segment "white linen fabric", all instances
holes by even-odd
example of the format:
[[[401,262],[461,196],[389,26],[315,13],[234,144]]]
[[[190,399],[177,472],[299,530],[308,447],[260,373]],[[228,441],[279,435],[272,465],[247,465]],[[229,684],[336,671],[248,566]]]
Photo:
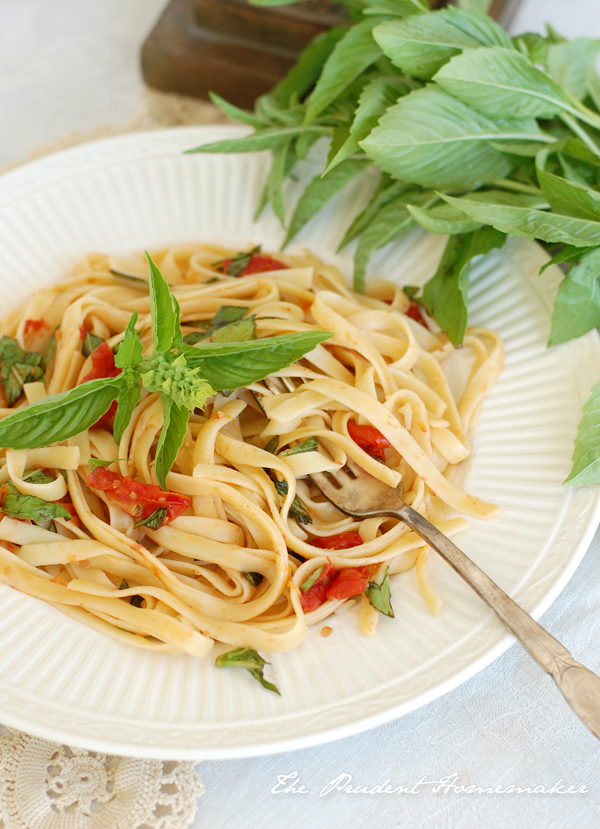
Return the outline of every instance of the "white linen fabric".
[[[194,819],[194,805],[204,787],[190,764],[117,758],[59,746],[7,729],[0,730],[0,829],[178,829],[185,826],[265,829],[343,826],[350,829],[372,822],[382,829],[398,826],[437,829],[572,827],[595,829],[600,823],[600,744],[576,719],[548,677],[517,644],[485,670],[445,696],[396,721],[346,739],[300,751],[260,758],[202,763],[197,767],[208,790]],[[58,141],[67,132],[128,129],[144,114],[144,90],[138,67],[139,48],[166,0],[2,0],[0,7],[0,109],[3,125],[0,147],[0,167],[25,160],[39,145]],[[600,672],[600,539],[598,534],[572,580],[541,622],[590,668]],[[512,19],[513,31],[542,30],[545,19],[566,36],[600,37],[599,0],[523,0]],[[512,784],[524,789],[559,785],[587,791],[575,793],[457,793],[455,785],[505,789]],[[382,793],[376,787],[403,787],[411,792]],[[214,121],[215,113],[206,109],[202,117]],[[349,794],[348,787],[373,791]],[[339,787],[322,794],[337,778]]]

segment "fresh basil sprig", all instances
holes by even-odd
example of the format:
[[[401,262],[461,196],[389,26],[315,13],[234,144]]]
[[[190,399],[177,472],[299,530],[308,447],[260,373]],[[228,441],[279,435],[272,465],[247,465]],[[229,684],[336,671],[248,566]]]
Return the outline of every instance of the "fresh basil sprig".
[[[115,441],[120,441],[141,395],[140,381],[148,391],[158,393],[163,406],[164,422],[156,450],[156,473],[161,487],[166,490],[166,479],[185,437],[190,412],[204,407],[207,399],[217,391],[248,385],[290,364],[332,335],[327,331],[310,331],[259,340],[243,341],[243,336],[233,341],[194,346],[184,344],[180,321],[179,304],[150,256],[146,254],[150,272],[149,284],[153,347],[151,356],[143,356],[144,348],[136,329],[137,311],[131,316],[114,363],[122,372],[116,377],[95,379],[84,383],[69,391],[47,397],[0,420],[0,448],[31,449],[66,440],[92,427],[108,410],[114,400],[118,401],[114,427]],[[0,342],[0,368],[10,374],[17,366],[24,365],[29,373],[23,383],[44,375],[38,367],[42,355],[22,351],[14,340],[3,338]]]
[[[43,380],[44,374],[41,368],[42,356],[39,352],[27,352],[21,348],[16,340],[4,335],[0,340],[0,381],[9,405],[13,405],[22,394],[24,384],[31,382]]]

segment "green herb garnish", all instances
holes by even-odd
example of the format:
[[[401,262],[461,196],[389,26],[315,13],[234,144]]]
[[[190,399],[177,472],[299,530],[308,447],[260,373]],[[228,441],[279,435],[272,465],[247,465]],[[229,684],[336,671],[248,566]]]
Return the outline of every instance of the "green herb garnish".
[[[264,578],[262,574],[254,572],[248,572],[242,574],[252,586],[256,587],[261,584]]]
[[[92,427],[116,399],[118,404],[114,428],[115,439],[118,443],[141,396],[140,381],[148,391],[158,393],[163,407],[164,423],[156,450],[156,471],[161,487],[166,490],[166,479],[184,439],[190,411],[204,407],[206,400],[217,391],[248,385],[290,364],[332,335],[328,332],[312,331],[243,342],[221,342],[192,346],[184,344],[180,324],[179,305],[157,267],[147,253],[150,272],[149,282],[153,347],[152,356],[143,356],[144,347],[136,330],[137,312],[132,315],[115,359],[115,365],[122,370],[119,376],[88,381],[69,391],[50,396],[8,416],[0,422],[0,447],[19,449],[31,449],[63,441]],[[22,392],[22,383],[44,377],[38,365],[42,355],[22,351],[14,340],[5,337],[0,340],[0,380],[7,386],[15,382],[13,375],[20,371],[17,397]]]
[[[64,518],[69,521],[72,516],[68,510],[58,502],[49,502],[35,496],[21,494],[10,481],[0,487],[0,511],[11,518],[22,519],[27,519],[37,522],[47,521],[56,518]]]
[[[151,515],[144,519],[140,519],[135,525],[136,529],[138,527],[145,526],[153,530],[159,529],[164,523],[168,513],[168,508],[164,507],[159,507]]]
[[[257,245],[248,252],[241,252],[230,258],[228,258],[212,263],[212,268],[224,268],[223,273],[227,275],[237,277],[245,270],[253,256],[260,253],[261,249],[261,245]]]
[[[280,692],[274,684],[266,680],[263,675],[263,670],[265,665],[270,664],[261,657],[257,652],[250,648],[237,647],[238,648],[218,656],[215,661],[216,666],[220,668],[233,666],[245,668],[263,687],[280,695]]]
[[[5,336],[0,339],[0,380],[10,407],[16,402],[23,392],[23,387],[26,383],[43,380],[45,375],[40,366],[42,362],[42,355],[38,352],[27,352],[20,347],[15,339]]]
[[[371,605],[383,614],[394,619],[394,613],[391,604],[391,600],[389,580],[388,569],[386,569],[384,577],[380,584],[375,582],[369,581],[367,588],[365,590],[365,594]]]
[[[95,335],[88,331],[85,336],[82,347],[82,352],[85,357],[89,357],[104,341],[101,337]]]
[[[22,480],[32,484],[44,484],[51,483],[55,480],[52,476],[48,474],[42,469],[37,468],[37,469],[27,469],[22,476]]]
[[[313,436],[308,438],[291,448],[280,453],[280,457],[288,456],[313,451],[317,451],[319,447],[319,443],[318,438]]]
[[[324,570],[324,566],[320,566],[301,584],[300,589],[302,593],[306,593],[316,582]]]

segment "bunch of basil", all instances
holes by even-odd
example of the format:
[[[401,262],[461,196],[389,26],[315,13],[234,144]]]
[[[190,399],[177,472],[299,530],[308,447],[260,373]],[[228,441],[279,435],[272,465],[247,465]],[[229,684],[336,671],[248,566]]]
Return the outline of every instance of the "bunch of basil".
[[[308,46],[290,72],[270,93],[259,98],[252,115],[213,95],[213,101],[228,115],[255,129],[248,137],[201,146],[189,152],[223,153],[271,150],[272,162],[257,213],[270,203],[277,216],[286,223],[282,184],[318,138],[330,136],[330,148],[323,172],[308,184],[289,219],[284,247],[334,195],[369,166],[380,168],[379,183],[368,205],[345,232],[340,248],[358,237],[354,271],[355,289],[361,292],[370,255],[418,223],[430,231],[450,235],[440,266],[417,298],[456,345],[462,341],[467,323],[466,299],[471,258],[503,244],[507,234],[539,240],[549,250],[555,263],[572,263],[555,300],[549,345],[559,344],[589,331],[600,324],[600,81],[594,67],[600,41],[579,39],[568,42],[549,27],[547,36],[529,33],[513,38],[485,13],[490,0],[458,0],[458,6],[431,12],[425,0],[342,0],[353,23],[319,36]],[[600,422],[600,386],[586,405],[593,413],[581,422],[571,481],[600,482],[600,448],[585,430]],[[299,0],[250,0],[258,6],[287,5]]]

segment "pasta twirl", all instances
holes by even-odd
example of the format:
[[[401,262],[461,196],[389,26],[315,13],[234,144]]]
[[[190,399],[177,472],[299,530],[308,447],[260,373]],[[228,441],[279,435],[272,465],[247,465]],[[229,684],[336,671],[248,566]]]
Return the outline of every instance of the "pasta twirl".
[[[219,392],[189,415],[178,452],[166,480],[168,494],[159,488],[156,459],[165,417],[158,393],[144,387],[133,402],[130,420],[116,431],[114,404],[90,429],[46,448],[0,450],[0,482],[4,515],[0,521],[0,579],[17,589],[44,600],[80,621],[124,642],[157,651],[205,656],[215,642],[270,652],[288,650],[302,641],[308,627],[338,611],[351,597],[363,592],[359,618],[364,634],[373,634],[383,609],[384,579],[416,566],[419,590],[434,613],[440,605],[427,578],[427,549],[423,541],[403,524],[385,517],[357,521],[338,512],[310,483],[309,473],[341,468],[349,457],[391,487],[403,484],[406,501],[451,536],[467,524],[447,510],[490,520],[500,510],[455,486],[447,472],[470,455],[468,432],[475,424],[483,397],[502,369],[503,347],[494,331],[469,329],[460,358],[444,334],[429,330],[415,304],[394,284],[377,279],[364,297],[348,291],[339,272],[310,255],[269,257],[253,251],[244,255],[212,245],[192,244],[155,251],[154,256],[178,302],[183,344],[250,341],[321,329],[333,335],[277,375],[291,379],[296,390],[274,395],[261,381]],[[146,354],[152,351],[151,302],[143,257],[114,258],[90,253],[76,268],[72,277],[33,296],[19,315],[13,313],[0,324],[2,342],[35,368],[35,377],[24,372],[12,407],[5,389],[0,416],[76,387],[91,377],[118,377],[122,369],[113,362],[132,318]],[[472,365],[457,399],[443,369],[458,358]],[[21,520],[20,507],[46,504],[43,520]]]

